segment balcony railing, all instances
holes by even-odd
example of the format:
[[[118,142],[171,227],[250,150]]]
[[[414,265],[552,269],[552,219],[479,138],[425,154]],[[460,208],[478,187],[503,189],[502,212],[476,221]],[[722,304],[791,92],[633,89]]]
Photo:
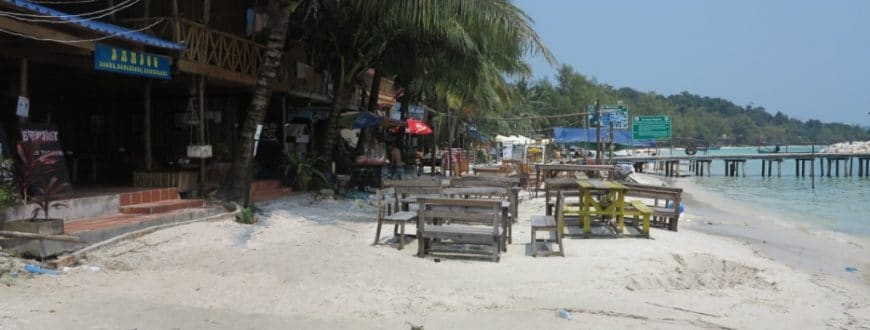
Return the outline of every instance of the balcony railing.
[[[182,43],[186,46],[186,50],[180,55],[180,69],[189,73],[202,74],[214,78],[227,80],[247,85],[253,85],[265,54],[265,46],[239,36],[214,29],[187,19],[152,18],[125,20],[126,25],[143,27],[159,19],[163,19],[165,23],[159,24],[151,28],[150,32],[160,37]],[[306,59],[293,49],[302,48],[301,44],[291,42],[284,57],[277,77],[276,90],[313,98],[328,100],[326,76],[306,64]]]

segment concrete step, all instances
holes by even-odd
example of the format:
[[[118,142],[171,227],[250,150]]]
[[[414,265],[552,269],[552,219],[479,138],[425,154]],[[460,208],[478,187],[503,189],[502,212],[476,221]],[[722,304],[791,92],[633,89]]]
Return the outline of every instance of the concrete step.
[[[214,215],[223,212],[223,208],[213,207],[197,208],[185,209],[153,214],[116,214],[108,216],[84,219],[65,221],[64,228],[65,234],[77,236],[86,242],[91,243],[100,241],[128,232],[156,225],[185,221]]]
[[[277,189],[282,188],[282,184],[280,180],[257,180],[252,182],[250,191],[254,192],[259,191],[264,191]]]
[[[122,193],[118,195],[121,208],[132,205],[145,204],[169,200],[175,200],[179,199],[177,188],[164,188],[150,189],[133,192]]]
[[[120,213],[125,214],[151,214],[167,212],[190,208],[200,208],[204,206],[204,201],[199,199],[174,199],[170,200],[165,200],[154,202],[124,206],[120,207]]]
[[[288,187],[279,188],[268,190],[263,190],[251,193],[251,201],[256,202],[270,200],[292,195],[293,193],[293,189]]]

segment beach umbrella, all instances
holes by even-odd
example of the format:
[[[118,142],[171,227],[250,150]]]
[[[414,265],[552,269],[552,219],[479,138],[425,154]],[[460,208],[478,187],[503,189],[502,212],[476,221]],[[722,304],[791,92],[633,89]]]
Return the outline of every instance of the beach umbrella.
[[[413,119],[406,119],[407,126],[405,132],[411,135],[425,135],[432,134],[432,128],[424,122],[419,120]]]

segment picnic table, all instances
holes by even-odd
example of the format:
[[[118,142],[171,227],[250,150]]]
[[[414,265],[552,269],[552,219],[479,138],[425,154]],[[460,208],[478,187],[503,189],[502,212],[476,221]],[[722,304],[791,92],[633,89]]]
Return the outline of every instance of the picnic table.
[[[625,204],[625,196],[628,188],[618,182],[595,179],[588,180],[577,180],[577,184],[580,192],[580,200],[579,207],[570,208],[566,207],[566,212],[575,212],[580,217],[584,236],[588,237],[592,234],[591,225],[591,217],[612,218],[616,220],[616,233],[621,234],[624,228]],[[564,223],[561,229],[564,234]]]

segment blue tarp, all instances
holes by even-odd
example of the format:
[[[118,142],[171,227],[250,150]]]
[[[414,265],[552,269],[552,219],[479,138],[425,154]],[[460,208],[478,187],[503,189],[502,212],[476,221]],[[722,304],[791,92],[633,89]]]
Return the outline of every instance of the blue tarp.
[[[113,36],[123,39],[155,47],[177,50],[184,50],[185,46],[177,43],[161,39],[141,32],[137,32],[123,27],[85,18],[79,16],[66,13],[44,6],[27,1],[19,0],[0,0],[0,2],[6,3],[25,10],[48,16],[52,16],[60,20],[68,22],[93,31]]]
[[[363,128],[380,125],[383,120],[383,118],[369,112],[360,112],[354,120],[352,124],[353,129]]]
[[[553,130],[553,136],[556,144],[575,144],[588,142],[591,143],[596,143],[596,134],[595,129],[556,127]],[[651,147],[655,145],[655,141],[646,140],[640,141],[631,139],[632,135],[631,131],[627,130],[613,130],[614,139],[616,144],[629,145],[641,147]],[[601,140],[609,142],[610,133],[608,129],[601,128]]]

